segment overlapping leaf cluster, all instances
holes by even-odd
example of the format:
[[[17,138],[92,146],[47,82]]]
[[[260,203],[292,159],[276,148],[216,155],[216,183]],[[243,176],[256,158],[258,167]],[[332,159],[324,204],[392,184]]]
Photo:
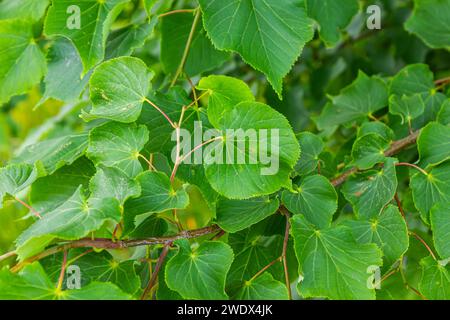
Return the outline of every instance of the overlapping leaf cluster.
[[[365,32],[363,4],[356,0],[225,0],[171,1],[87,0],[79,2],[80,28],[73,27],[66,0],[3,0],[0,6],[0,101],[8,113],[36,89],[40,93],[34,104],[37,113],[55,100],[62,106],[58,114],[34,130],[0,171],[0,207],[20,204],[29,209],[29,224],[13,242],[15,261],[0,271],[0,299],[263,299],[314,298],[345,299],[450,299],[449,259],[450,179],[450,103],[447,78],[439,79],[441,70],[450,68],[450,0],[416,0],[407,7],[400,1],[381,1],[395,31],[388,40],[375,31]],[[192,154],[181,149],[180,129],[186,129],[195,135],[200,120],[204,129],[216,129],[218,135],[201,147],[208,150],[225,150],[227,129],[277,130],[279,134],[278,171],[271,175],[261,175],[266,163],[183,163]],[[69,266],[81,268],[81,289],[73,289],[64,275]],[[235,147],[234,154],[249,160],[249,151]],[[417,56],[403,50],[404,43],[417,46]],[[386,57],[386,42],[392,52]]]

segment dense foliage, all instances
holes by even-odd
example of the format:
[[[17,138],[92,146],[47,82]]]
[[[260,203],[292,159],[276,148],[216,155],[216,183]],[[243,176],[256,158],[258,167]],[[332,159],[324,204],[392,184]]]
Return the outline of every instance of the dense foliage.
[[[316,298],[343,299],[450,299],[450,85],[450,0],[106,0],[4,0],[0,2],[0,214],[0,299],[293,299]],[[241,130],[249,135],[231,145],[227,134],[230,130]],[[223,153],[233,161],[215,162],[214,158]],[[370,22],[379,19],[381,29],[370,30]],[[260,143],[277,141],[270,148]]]

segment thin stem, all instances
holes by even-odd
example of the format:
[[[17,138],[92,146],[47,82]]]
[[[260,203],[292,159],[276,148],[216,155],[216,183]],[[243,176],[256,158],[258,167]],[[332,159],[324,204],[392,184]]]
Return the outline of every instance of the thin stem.
[[[402,206],[401,201],[399,197],[397,191],[394,196],[394,198],[396,202],[398,207],[401,214],[405,220],[406,222],[406,215]]]
[[[172,81],[170,87],[174,86],[182,72],[183,72],[184,67],[188,57],[190,49],[197,25],[200,19],[201,10],[198,8],[194,10],[196,11],[196,13],[194,19],[185,47],[183,55],[181,61],[174,77]]]
[[[195,104],[196,105],[198,105],[198,101],[206,95],[210,93],[210,90],[207,90],[205,91],[192,102],[184,108],[186,108],[187,109],[191,107]]]
[[[148,284],[141,297],[141,300],[146,300],[148,296],[155,284],[160,270],[169,251],[170,247],[172,244],[172,242],[168,242],[168,243],[164,245],[162,252],[156,264],[155,268],[153,272],[150,280]]]
[[[292,295],[290,283],[288,266],[287,261],[287,251],[289,238],[290,226],[289,217],[289,213],[284,207],[280,210],[286,218],[286,222],[285,233],[283,244],[282,258],[284,270],[286,286],[288,291],[289,300],[292,300]]]
[[[254,281],[257,278],[267,270],[271,267],[278,262],[279,262],[283,260],[283,257],[281,256],[271,262],[256,273],[249,281],[250,282]]]
[[[151,101],[145,97],[144,96],[143,100],[152,106],[164,116],[169,123],[173,128],[176,128],[176,126],[170,118],[164,111]]]
[[[29,205],[23,201],[16,197],[15,196],[15,200],[25,207],[30,210],[33,214],[34,215],[40,219],[42,219],[42,216],[33,208]]]
[[[65,274],[65,272],[67,264],[68,251],[64,249],[63,260],[59,277],[57,286],[57,290],[60,291],[62,287],[63,282]]]
[[[396,166],[404,166],[411,167],[419,171],[426,176],[428,176],[428,172],[427,172],[423,169],[416,165],[415,164],[407,163],[399,162],[401,163],[396,163]]]
[[[87,248],[110,249],[123,249],[127,248],[152,245],[163,244],[181,239],[192,239],[215,233],[221,230],[216,224],[215,225],[193,230],[186,230],[172,236],[156,237],[152,237],[143,239],[131,240],[124,240],[114,241],[110,239],[98,238],[91,239],[89,238],[77,240],[54,246],[34,256],[27,259],[11,268],[11,272],[16,272],[23,268],[26,265],[44,258],[48,256],[74,248]]]
[[[148,165],[151,170],[156,171],[158,170],[153,166],[152,162],[147,159],[146,157],[141,154],[139,154],[138,157],[144,160]]]
[[[9,258],[17,255],[16,251],[13,251],[6,253],[0,256],[0,262],[1,262]]]
[[[196,151],[203,147],[204,146],[215,141],[223,139],[222,135],[208,140],[197,146],[187,153],[187,154],[180,158],[176,162],[170,178],[173,183],[173,181],[174,179],[179,166],[184,161],[191,155]]]
[[[193,12],[197,9],[177,9],[179,10],[175,10],[164,13],[159,15],[158,18],[160,18],[174,14],[181,13],[188,13]]]
[[[409,234],[414,237],[418,240],[420,241],[430,254],[433,258],[433,259],[437,261],[437,259],[435,255],[428,244],[426,243],[424,239],[420,237],[417,233],[410,231],[409,230]]]
[[[440,85],[450,83],[450,77],[446,77],[446,78],[439,79],[435,81],[435,85]]]
[[[220,230],[219,232],[210,239],[210,241],[216,241],[226,234],[227,233],[223,230]]]
[[[183,231],[183,227],[180,222],[178,218],[177,211],[177,209],[173,209],[173,214],[174,220],[177,226],[179,232]]]
[[[198,100],[195,86],[192,81],[190,77],[186,74],[185,75],[188,81],[190,86],[191,86],[192,94],[193,92],[194,101],[193,101],[196,106],[198,107]]]

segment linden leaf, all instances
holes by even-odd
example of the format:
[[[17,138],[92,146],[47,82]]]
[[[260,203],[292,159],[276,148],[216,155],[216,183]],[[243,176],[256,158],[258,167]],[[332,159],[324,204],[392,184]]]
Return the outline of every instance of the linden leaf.
[[[176,242],[179,248],[178,253],[168,261],[165,271],[165,276],[167,284],[170,289],[178,292],[186,299],[223,300],[228,298],[225,292],[225,279],[234,257],[232,249],[226,243],[210,241],[201,243],[197,248],[192,248],[187,240],[181,240]]]
[[[140,151],[143,149],[149,138],[149,134],[147,129],[144,125],[139,126],[132,124],[125,124],[113,122],[109,122],[99,127],[94,128],[89,135],[89,146],[87,152],[87,156],[97,165],[102,164],[108,167],[115,167],[121,170],[130,177],[134,177],[143,171],[142,166],[139,160]]]
[[[306,177],[298,187],[294,187],[295,193],[285,190],[282,194],[282,202],[291,213],[304,215],[307,220],[319,228],[325,228],[331,225],[332,218],[337,209],[337,195],[335,189],[325,177],[318,175]]]
[[[304,45],[313,38],[312,22],[307,16],[303,3],[296,0],[266,0],[262,1],[218,0],[199,0],[200,6],[202,10],[204,27],[216,48],[238,52],[243,58],[247,62],[255,68],[265,73],[270,83],[281,98],[282,89],[282,79],[289,71],[301,53]]]

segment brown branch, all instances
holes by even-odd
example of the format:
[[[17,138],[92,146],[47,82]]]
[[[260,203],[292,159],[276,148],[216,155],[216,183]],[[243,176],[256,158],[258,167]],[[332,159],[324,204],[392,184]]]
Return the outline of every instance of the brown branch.
[[[420,133],[419,129],[408,136],[400,140],[394,141],[391,145],[389,149],[384,152],[386,157],[390,157],[398,153],[404,149],[416,143],[418,137]],[[358,169],[355,167],[346,171],[331,181],[332,185],[335,187],[342,185],[351,175],[357,173]]]
[[[153,237],[144,239],[132,240],[126,240],[114,241],[110,239],[99,238],[95,239],[82,239],[54,246],[34,256],[27,259],[13,267],[10,271],[17,272],[26,265],[44,258],[51,255],[67,250],[77,248],[88,248],[111,249],[122,249],[141,246],[163,244],[170,243],[180,239],[191,239],[218,232],[221,230],[218,226],[214,225],[194,230],[184,231],[172,236],[158,237]]]
[[[286,220],[285,234],[283,244],[282,258],[284,270],[286,286],[287,287],[289,300],[292,300],[292,295],[290,283],[288,266],[287,261],[287,251],[289,238],[290,228],[290,224],[289,220],[290,216],[288,211],[286,208],[282,207],[280,210],[283,215],[285,216]]]
[[[151,291],[155,284],[160,270],[162,266],[172,244],[172,242],[167,242],[169,243],[166,243],[159,257],[154,270],[148,284],[141,297],[141,300],[146,300]]]
[[[418,240],[427,250],[435,261],[437,261],[437,257],[436,256],[431,249],[431,247],[427,244],[425,240],[416,233],[411,231],[409,231],[409,234]]]
[[[17,255],[18,254],[14,251],[10,251],[12,252],[8,252],[0,256],[0,262],[1,262],[7,259]]]

